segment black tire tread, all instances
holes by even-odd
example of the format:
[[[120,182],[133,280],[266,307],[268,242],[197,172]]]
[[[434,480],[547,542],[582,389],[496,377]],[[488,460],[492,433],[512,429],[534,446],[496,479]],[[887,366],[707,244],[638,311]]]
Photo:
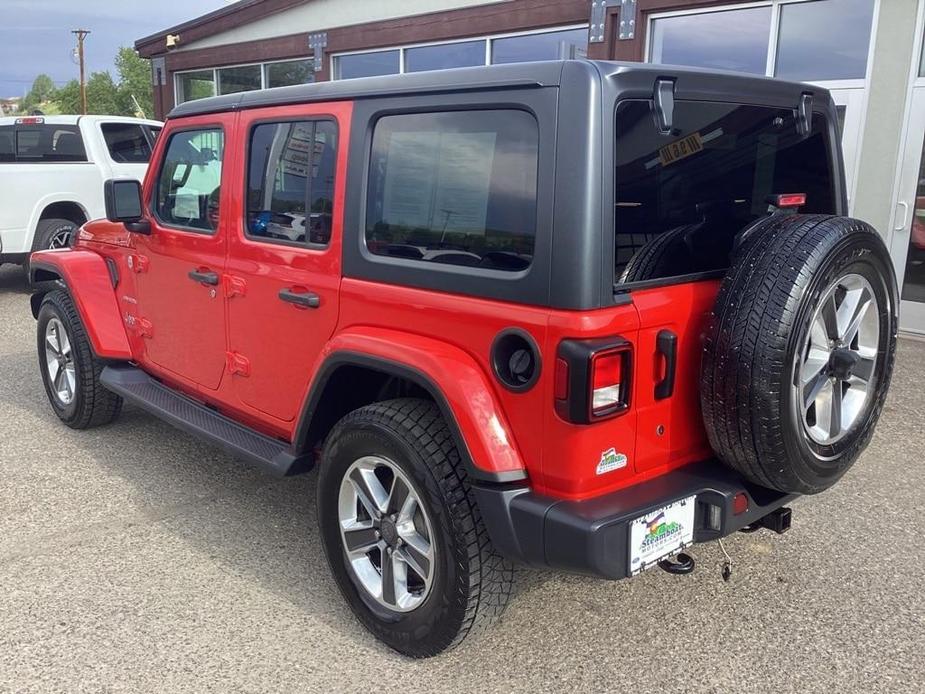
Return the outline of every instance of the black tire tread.
[[[63,318],[70,333],[71,348],[76,351],[78,383],[77,387],[81,395],[81,401],[73,419],[63,420],[72,429],[87,429],[108,424],[117,418],[121,411],[123,402],[121,397],[103,387],[100,381],[100,375],[106,364],[94,354],[79,314],[73,301],[65,289],[55,289],[44,296],[42,306],[50,306]]]
[[[414,448],[429,466],[448,510],[458,545],[465,548],[466,562],[457,564],[460,575],[469,577],[459,585],[459,598],[467,603],[465,614],[455,637],[449,645],[434,644],[432,649],[413,655],[417,657],[427,657],[456,647],[469,636],[482,633],[499,620],[510,599],[514,582],[514,566],[494,550],[469,483],[465,468],[449,428],[438,407],[431,401],[414,398],[400,398],[371,404],[355,410],[344,417],[331,432],[329,439],[336,437],[339,431],[361,425],[371,425],[388,429]]]

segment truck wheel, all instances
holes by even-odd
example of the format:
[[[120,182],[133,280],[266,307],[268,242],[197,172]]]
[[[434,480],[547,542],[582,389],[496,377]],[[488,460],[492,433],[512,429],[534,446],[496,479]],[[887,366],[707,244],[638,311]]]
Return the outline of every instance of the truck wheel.
[[[701,377],[701,406],[710,444],[724,462],[755,483],[785,492],[811,494],[830,487],[847,471],[868,444],[881,411],[892,374],[896,336],[898,293],[889,254],[879,234],[869,225],[854,219],[816,215],[771,216],[749,230],[749,239],[740,246],[720,289],[706,334]]]
[[[77,310],[67,292],[59,289],[49,293],[44,297],[38,316],[37,343],[39,364],[47,396],[56,415],[72,429],[85,429],[112,422],[121,411],[122,399],[102,386],[98,378],[105,364],[94,355]]]
[[[79,226],[72,221],[64,219],[50,218],[42,220],[38,223],[32,247],[33,251],[68,247],[72,235]]]
[[[685,269],[691,267],[691,252],[686,240],[688,234],[702,226],[702,223],[698,223],[679,226],[660,234],[642,246],[632,257],[619,278],[620,283],[638,282],[687,273]]]
[[[484,629],[499,618],[509,600],[513,579],[513,566],[493,550],[450,431],[435,404],[425,400],[407,398],[376,403],[351,412],[338,423],[326,441],[318,485],[317,506],[324,548],[337,584],[356,616],[374,635],[394,649],[410,657],[429,657],[460,644],[467,635]]]

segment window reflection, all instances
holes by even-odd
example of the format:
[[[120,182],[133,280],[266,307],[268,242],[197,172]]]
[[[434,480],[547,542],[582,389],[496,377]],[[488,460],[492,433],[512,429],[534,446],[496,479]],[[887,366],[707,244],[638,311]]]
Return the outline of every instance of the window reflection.
[[[347,79],[400,73],[400,55],[398,50],[385,51],[338,56],[335,60],[335,74],[337,79]]]
[[[549,32],[495,39],[492,42],[492,64],[546,60],[553,60],[585,57],[587,53],[588,29],[579,29]]]
[[[776,76],[799,81],[814,80],[864,79],[866,72],[874,5],[874,0],[819,0],[814,2],[782,5],[781,12],[776,71]]]
[[[435,45],[407,49],[405,53],[405,72],[413,72],[434,70],[461,67],[485,65],[485,40],[469,42]]]
[[[754,8],[659,18],[652,22],[652,62],[737,71],[758,74],[766,74],[771,22],[772,7]]]

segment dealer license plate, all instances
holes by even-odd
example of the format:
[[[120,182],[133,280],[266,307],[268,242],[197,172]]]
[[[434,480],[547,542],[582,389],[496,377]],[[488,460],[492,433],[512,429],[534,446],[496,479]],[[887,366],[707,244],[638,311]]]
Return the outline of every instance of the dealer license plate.
[[[656,563],[660,560],[693,543],[695,496],[690,496],[651,512],[632,521],[630,528],[630,571],[633,576]]]

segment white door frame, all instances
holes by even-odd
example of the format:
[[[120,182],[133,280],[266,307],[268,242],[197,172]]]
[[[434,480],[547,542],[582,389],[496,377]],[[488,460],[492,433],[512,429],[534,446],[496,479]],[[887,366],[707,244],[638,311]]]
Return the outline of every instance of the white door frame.
[[[893,189],[893,204],[887,241],[893,261],[899,285],[902,290],[910,239],[911,229],[915,211],[920,169],[925,152],[925,77],[920,77],[919,73],[925,35],[925,0],[920,0],[917,15],[913,59],[910,67],[900,153]],[[900,301],[900,331],[925,336],[925,302]]]

